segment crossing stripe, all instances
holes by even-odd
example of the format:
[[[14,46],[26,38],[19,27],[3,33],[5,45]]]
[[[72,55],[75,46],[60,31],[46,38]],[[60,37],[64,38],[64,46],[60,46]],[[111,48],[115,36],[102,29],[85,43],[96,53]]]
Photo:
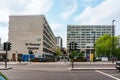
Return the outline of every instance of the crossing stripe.
[[[120,80],[119,78],[113,76],[103,72],[98,70],[95,70],[95,71],[104,75],[112,78],[116,80]]]

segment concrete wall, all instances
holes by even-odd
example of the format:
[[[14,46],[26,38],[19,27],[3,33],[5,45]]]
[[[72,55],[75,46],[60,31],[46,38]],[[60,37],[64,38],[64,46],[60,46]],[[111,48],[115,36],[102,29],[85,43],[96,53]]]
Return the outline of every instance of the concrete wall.
[[[43,26],[44,16],[40,16],[39,15],[35,16],[10,16],[9,19],[9,40],[12,44],[12,50],[8,53],[10,53],[9,55],[9,59],[13,58],[12,57],[13,52],[15,54],[23,54],[28,53],[29,49],[31,49],[36,55],[37,53],[42,54],[43,52],[43,44],[42,46],[43,42]],[[15,55],[16,57],[18,56],[16,55]]]

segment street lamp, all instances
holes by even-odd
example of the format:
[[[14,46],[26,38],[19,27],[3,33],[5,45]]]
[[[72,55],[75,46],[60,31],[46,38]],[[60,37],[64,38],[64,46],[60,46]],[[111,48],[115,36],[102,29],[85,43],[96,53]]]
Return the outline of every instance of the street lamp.
[[[115,20],[112,20],[112,38],[113,36],[112,41],[112,55],[113,59],[112,57],[112,63],[114,63],[114,55],[113,57],[114,53],[114,41],[115,31],[114,24]]]
[[[94,35],[93,40],[93,62],[95,62],[95,30],[93,30],[93,37]]]

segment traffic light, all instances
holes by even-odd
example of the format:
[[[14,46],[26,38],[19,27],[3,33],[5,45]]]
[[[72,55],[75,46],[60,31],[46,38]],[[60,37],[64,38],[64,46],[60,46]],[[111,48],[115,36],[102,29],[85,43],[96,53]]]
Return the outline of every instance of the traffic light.
[[[77,50],[77,46],[78,47],[76,42],[75,44],[74,42],[75,48],[75,50]]]
[[[70,50],[77,50],[77,43],[73,42],[72,42],[69,44]]]
[[[8,42],[8,50],[11,50],[11,46],[12,47],[10,42]]]
[[[69,47],[69,49],[72,50],[72,45],[71,47],[72,44],[70,42]]]
[[[11,50],[11,46],[12,47],[10,42],[4,42],[4,45],[3,50],[6,51],[7,49],[7,51]]]
[[[4,46],[3,49],[4,51],[7,50],[7,42],[4,42]]]

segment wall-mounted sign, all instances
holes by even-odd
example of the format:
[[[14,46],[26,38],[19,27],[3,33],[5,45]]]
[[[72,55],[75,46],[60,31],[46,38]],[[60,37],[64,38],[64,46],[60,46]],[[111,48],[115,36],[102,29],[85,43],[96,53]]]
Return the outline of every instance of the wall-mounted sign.
[[[28,46],[40,46],[40,43],[25,43],[27,47]]]
[[[41,39],[39,38],[37,38],[37,41],[41,41]]]
[[[38,50],[40,45],[42,44],[39,43],[25,43],[25,44],[27,47],[27,49],[34,50]]]
[[[34,50],[38,50],[40,48],[38,47],[27,47],[27,49]]]

